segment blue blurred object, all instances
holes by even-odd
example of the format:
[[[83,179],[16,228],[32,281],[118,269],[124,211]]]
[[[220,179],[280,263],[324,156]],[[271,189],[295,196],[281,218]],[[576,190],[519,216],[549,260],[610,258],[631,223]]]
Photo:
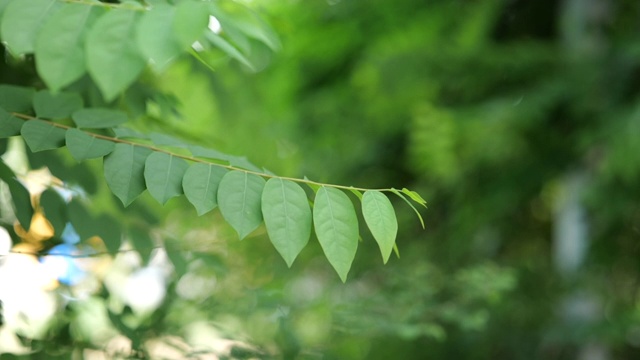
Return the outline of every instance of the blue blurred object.
[[[76,244],[80,242],[80,237],[71,223],[67,223],[65,227],[61,236],[62,240],[67,244]]]
[[[41,258],[40,262],[56,275],[57,280],[61,283],[70,286],[72,286],[80,282],[85,277],[85,271],[80,268],[77,264],[77,259],[72,256],[79,254],[78,250],[74,245],[68,244],[61,244],[52,248],[47,255]]]

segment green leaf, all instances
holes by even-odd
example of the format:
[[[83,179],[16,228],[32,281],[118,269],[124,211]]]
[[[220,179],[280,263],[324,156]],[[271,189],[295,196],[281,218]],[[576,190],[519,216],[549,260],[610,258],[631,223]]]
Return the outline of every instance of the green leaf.
[[[147,188],[152,196],[161,204],[165,204],[170,198],[183,194],[182,184],[182,180],[186,170],[189,166],[187,162],[180,158],[161,152],[154,152],[146,158],[144,174],[146,182]]]
[[[11,53],[15,56],[33,52],[35,40],[43,24],[58,8],[60,4],[57,0],[21,0],[19,1],[14,1],[7,6],[2,17],[2,22],[0,26],[0,33],[3,41],[6,45]]]
[[[149,137],[154,144],[161,146],[168,146],[185,148],[190,146],[179,139],[172,136],[160,133],[155,133],[149,133]]]
[[[145,190],[144,168],[146,159],[152,151],[147,148],[121,143],[115,145],[114,151],[105,157],[104,166],[105,179],[111,190],[122,202],[124,206],[128,206],[137,197]]]
[[[60,93],[54,94],[46,90],[43,90],[36,93],[33,100],[33,104],[36,115],[41,118],[54,119],[60,119],[69,118],[73,112],[82,108],[83,106],[83,101],[79,94],[75,93]]]
[[[111,101],[121,92],[134,82],[145,66],[144,60],[137,52],[134,37],[134,27],[138,12],[122,9],[114,9],[99,18],[87,35],[86,55],[88,71],[98,86],[107,101]]]
[[[5,138],[13,136],[18,135],[25,121],[15,117],[1,108],[0,109],[0,138]]]
[[[386,265],[394,246],[398,229],[398,225],[394,209],[388,198],[381,191],[366,191],[362,198],[362,211],[364,219],[371,232],[379,246],[382,255],[383,261]]]
[[[4,84],[0,84],[0,107],[8,112],[13,112],[26,113],[31,110],[33,98],[35,91],[31,88],[10,85]]]
[[[44,25],[36,39],[35,52],[36,66],[39,74],[52,91],[57,91],[79,79],[86,72],[84,48],[84,37],[86,30],[102,9],[97,7],[78,4],[63,4],[60,10],[55,13]]]
[[[249,59],[244,55],[230,43],[222,37],[210,31],[206,33],[206,37],[212,45],[216,46],[226,54],[232,58],[237,60],[246,66],[253,71],[257,70],[256,69]]]
[[[18,220],[24,229],[28,231],[30,227],[31,221],[34,211],[31,205],[31,199],[28,191],[16,178],[13,172],[4,162],[0,157],[0,179],[8,185],[12,200],[15,215]]]
[[[127,122],[128,119],[126,113],[116,110],[100,108],[89,108],[76,111],[71,115],[73,120],[79,128],[109,128]]]
[[[357,249],[359,232],[357,216],[355,210],[351,201],[344,192],[334,188],[328,188],[323,186],[318,191],[315,198],[313,213],[313,218],[316,235],[327,258],[338,274],[343,282],[345,282]]]
[[[56,149],[64,146],[65,142],[65,129],[58,127],[51,123],[40,120],[31,120],[22,125],[21,134],[25,140],[31,151],[36,152],[46,150]]]
[[[146,231],[137,227],[133,227],[129,229],[129,238],[134,249],[137,250],[141,257],[144,264],[148,264],[151,257],[152,252],[155,247],[153,241],[149,235],[148,230]]]
[[[196,208],[198,215],[202,215],[214,209],[217,205],[217,195],[220,182],[223,177],[228,171],[223,168],[209,164],[199,163],[194,163],[186,171],[182,182],[184,193],[188,200]]]
[[[187,1],[183,1],[176,6],[173,24],[173,30],[176,41],[181,50],[186,50],[190,48],[192,44],[203,36],[204,32],[207,28],[209,19],[209,14],[206,3],[202,2]]]
[[[169,239],[163,243],[166,250],[166,254],[173,266],[176,276],[180,277],[186,273],[188,269],[188,263],[183,254],[181,250],[176,243],[177,241],[173,239]]]
[[[404,187],[401,191],[412,199],[412,200],[426,208],[426,200],[423,199],[417,192],[410,190]]]
[[[188,147],[193,156],[213,159],[227,161],[231,156],[225,153],[216,150],[195,145],[197,146],[190,146]]]
[[[267,181],[262,194],[262,212],[269,237],[274,246],[290,268],[295,259],[308,242],[310,237],[311,231],[312,216],[305,191],[297,184],[291,181],[278,178],[272,178]]]
[[[263,43],[273,50],[276,51],[280,49],[281,45],[277,36],[270,26],[266,23],[253,11],[248,7],[235,1],[223,1],[210,4],[211,13],[220,21],[223,31],[228,28],[232,28],[236,30],[240,31],[249,37],[257,40]]]
[[[115,146],[113,142],[97,138],[77,129],[72,128],[67,130],[65,137],[66,139],[66,144],[72,156],[79,162],[83,161],[87,159],[102,157],[107,155],[113,151]]]
[[[102,214],[95,219],[95,232],[97,232],[97,235],[101,237],[108,251],[113,254],[117,253],[120,249],[122,241],[122,230],[120,224],[117,220],[112,217],[105,214]]]
[[[148,139],[148,136],[137,131],[126,127],[117,127],[112,129],[117,139],[118,138],[131,138],[144,139]]]
[[[60,237],[67,223],[67,217],[66,212],[67,204],[55,190],[50,188],[46,190],[40,195],[39,204],[43,208],[45,217],[50,222],[54,229],[56,237]]]
[[[258,227],[262,221],[261,202],[261,195],[265,184],[265,180],[259,176],[240,171],[232,171],[223,176],[218,189],[218,203],[222,214],[226,221],[235,229],[238,234],[240,239],[244,238]]]
[[[67,205],[67,213],[69,217],[69,220],[80,237],[81,241],[89,239],[90,237],[98,235],[95,226],[95,219],[91,215],[91,214],[77,198],[73,198]]]
[[[398,196],[410,206],[418,217],[423,229],[425,228],[425,224],[423,219],[420,213],[410,201],[406,199],[404,195],[402,195],[402,193],[396,189],[391,189],[391,193],[392,192]]]
[[[153,7],[143,15],[137,25],[136,34],[137,45],[147,60],[155,70],[162,71],[174,59],[180,54],[181,50],[178,44],[174,39],[173,34],[172,27],[167,25],[173,23],[174,15],[174,7],[169,5],[159,5]]]

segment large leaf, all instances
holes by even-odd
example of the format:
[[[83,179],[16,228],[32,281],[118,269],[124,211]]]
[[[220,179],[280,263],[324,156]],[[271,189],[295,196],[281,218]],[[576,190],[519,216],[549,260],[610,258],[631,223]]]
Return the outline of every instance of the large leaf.
[[[181,50],[173,35],[173,28],[168,25],[173,23],[175,11],[173,6],[167,5],[158,5],[153,7],[143,15],[138,24],[136,31],[136,36],[137,44],[142,53],[155,70],[162,70],[175,58],[180,54]]]
[[[83,106],[83,101],[80,95],[76,93],[60,93],[54,94],[46,90],[42,90],[35,94],[33,100],[33,104],[36,115],[41,118],[54,119],[60,119],[69,118],[73,112],[82,108]]]
[[[18,135],[25,121],[17,118],[4,110],[0,107],[0,138],[5,138],[13,136]]]
[[[95,81],[107,101],[111,101],[134,81],[143,69],[145,64],[144,60],[137,52],[134,37],[134,27],[138,12],[122,9],[114,9],[100,17],[90,31],[87,38],[86,53],[88,70],[91,76]]]
[[[14,1],[7,6],[2,17],[2,23],[0,28],[1,38],[13,55],[20,55],[33,52],[35,45],[35,39],[43,24],[58,8],[61,3],[56,0],[21,0],[19,1]]]
[[[290,268],[295,259],[308,242],[311,232],[312,215],[306,194],[299,185],[291,181],[278,178],[271,178],[265,185],[262,196],[262,212],[269,237],[274,246]]]
[[[73,120],[79,128],[109,128],[127,122],[128,119],[126,113],[117,110],[98,108],[89,108],[76,111],[71,115]]]
[[[113,151],[115,147],[115,143],[92,136],[78,129],[73,128],[67,130],[65,137],[66,137],[66,144],[71,154],[76,160],[80,162],[88,159],[102,157],[107,155]]]
[[[31,151],[35,152],[63,147],[65,143],[65,134],[66,130],[51,123],[40,120],[31,120],[22,125],[21,134],[25,140]]]
[[[148,148],[127,144],[115,144],[115,148],[112,153],[105,157],[104,164],[104,172],[107,183],[114,194],[127,206],[145,190],[144,167],[146,158],[152,152]]]
[[[51,90],[57,91],[78,79],[86,72],[84,48],[84,35],[88,27],[102,9],[98,7],[71,3],[65,4],[44,24],[42,29],[36,38],[35,51],[36,66],[39,74]]]
[[[162,152],[154,152],[146,158],[144,174],[147,187],[151,195],[161,204],[165,204],[170,198],[183,194],[182,185],[182,180],[186,170],[189,166],[185,160]]]
[[[16,217],[22,226],[27,231],[29,231],[32,217],[34,212],[31,204],[30,195],[28,191],[16,178],[13,172],[4,162],[0,157],[0,179],[8,185],[11,196]]]
[[[218,189],[218,203],[222,214],[225,219],[237,232],[241,240],[258,227],[262,221],[261,202],[261,195],[265,184],[265,180],[259,176],[240,171],[232,171],[223,176]]]
[[[193,163],[187,170],[183,179],[183,187],[184,193],[188,200],[193,204],[197,211],[198,215],[202,215],[214,209],[217,205],[218,188],[221,180],[228,171],[223,168],[209,164],[199,163]]]
[[[379,246],[382,255],[383,261],[386,265],[394,246],[398,228],[398,225],[394,209],[390,201],[382,192],[376,191],[366,191],[362,198],[362,210],[364,219],[367,225]]]
[[[29,112],[32,106],[32,102],[35,91],[31,88],[4,84],[0,84],[0,107],[8,112],[17,112],[24,113]]]
[[[316,235],[327,258],[338,274],[343,282],[345,282],[349,271],[357,250],[359,230],[357,216],[355,210],[351,201],[344,192],[334,188],[328,188],[323,186],[318,191],[315,198],[313,213],[313,218]]]
[[[181,50],[187,50],[196,41],[201,38],[208,25],[209,18],[209,14],[206,3],[202,2],[188,1],[183,1],[176,6],[175,15],[173,23],[173,28],[175,39]]]

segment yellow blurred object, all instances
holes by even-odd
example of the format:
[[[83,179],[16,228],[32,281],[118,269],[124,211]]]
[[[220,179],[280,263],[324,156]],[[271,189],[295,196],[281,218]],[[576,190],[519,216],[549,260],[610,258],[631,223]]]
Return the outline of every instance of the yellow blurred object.
[[[53,237],[54,233],[54,229],[52,225],[40,211],[36,211],[32,217],[29,231],[26,231],[17,221],[14,225],[14,230],[19,237],[25,242],[39,246],[38,251],[42,246],[40,243]]]

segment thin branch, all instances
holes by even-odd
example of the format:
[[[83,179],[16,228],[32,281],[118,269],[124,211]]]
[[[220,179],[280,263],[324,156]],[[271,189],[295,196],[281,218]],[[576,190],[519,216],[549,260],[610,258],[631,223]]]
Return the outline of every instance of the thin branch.
[[[139,251],[135,249],[123,249],[116,252],[109,252],[105,251],[101,252],[95,252],[83,254],[71,254],[49,253],[46,252],[42,253],[25,251],[13,250],[8,251],[11,254],[17,254],[34,256],[39,257],[56,256],[70,258],[86,258],[99,257],[105,255],[113,255],[121,253],[134,252]],[[155,246],[150,248],[151,250],[160,249],[165,249],[161,246]],[[0,259],[10,255],[4,254],[0,254]]]
[[[306,179],[278,176],[260,172],[248,170],[231,165],[220,164],[211,162],[191,156],[175,153],[165,149],[159,148],[155,146],[107,136],[88,132],[81,130],[88,135],[98,139],[135,146],[146,148],[153,151],[162,153],[189,161],[202,163],[223,168],[234,171],[239,171],[260,176],[266,178],[276,178],[304,184],[311,185],[336,188],[345,190],[370,191],[393,192],[393,188],[375,189],[371,189],[349,186],[325,183],[313,181]],[[46,122],[53,126],[67,130],[77,128],[65,125],[46,120],[20,113],[12,113],[12,115],[23,120],[38,120]]]

